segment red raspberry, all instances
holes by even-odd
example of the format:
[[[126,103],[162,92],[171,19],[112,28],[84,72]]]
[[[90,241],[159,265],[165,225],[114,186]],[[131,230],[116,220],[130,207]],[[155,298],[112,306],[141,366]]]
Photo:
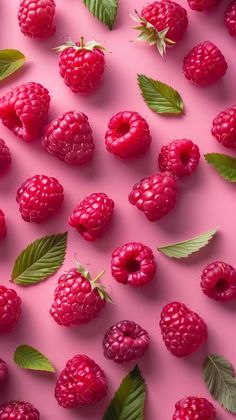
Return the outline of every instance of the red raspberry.
[[[224,146],[228,148],[229,147],[236,148],[236,105],[226,109],[218,114],[213,121],[213,125],[211,131],[216,140]]]
[[[85,198],[78,204],[75,207],[72,214],[69,219],[69,223],[72,227],[76,228],[79,233],[83,236],[83,238],[89,241],[94,241],[99,237],[103,235],[108,226],[113,214],[114,204],[113,200],[108,197],[105,193],[94,193]]]
[[[41,39],[45,39],[51,37],[55,32],[54,18],[56,7],[54,0],[21,0],[19,5],[18,16],[19,25],[22,33],[26,36],[32,38]]]
[[[129,284],[135,286],[141,286],[146,284],[152,280],[156,272],[156,267],[157,267],[152,250],[147,246],[139,242],[130,242],[132,243],[127,243],[122,246],[117,248],[112,254],[111,267],[112,276],[119,282],[125,284]]]
[[[226,61],[223,55],[216,45],[209,41],[203,43],[198,45],[192,49],[184,59],[183,66],[183,70],[186,78],[196,85],[199,86],[206,86],[215,82],[222,77],[223,77],[227,70],[228,66]]]
[[[174,140],[165,146],[162,147],[159,156],[159,167],[161,171],[168,171],[175,175],[179,177],[187,176],[192,174],[198,166],[200,158],[200,154],[198,146],[190,140],[186,139],[179,140]]]
[[[27,402],[19,401],[11,401],[11,402],[4,404],[0,407],[0,419],[5,420],[38,420],[40,419],[40,415],[38,410],[31,404]]]
[[[59,405],[65,408],[69,408],[80,407],[94,403],[99,401],[107,395],[107,380],[104,372],[92,359],[85,355],[79,355],[81,354],[75,356],[67,362],[65,369],[61,373],[57,381],[55,391],[55,396]]]
[[[11,156],[10,151],[8,147],[5,143],[3,139],[0,138],[0,173],[4,172],[9,166],[11,162]]]
[[[191,9],[194,10],[201,12],[204,11],[208,10],[215,6],[219,1],[220,0],[187,0]]]
[[[201,286],[204,293],[209,297],[223,302],[231,300],[236,299],[236,269],[230,265],[223,262],[217,261],[209,264],[203,271],[201,277]]]
[[[106,142],[106,146],[108,151],[121,158],[128,158],[138,156],[143,154],[149,149],[151,141],[151,137],[148,124],[144,118],[140,116],[137,112],[127,111],[123,111],[125,112],[120,112],[113,116],[109,122],[108,129],[105,136]]]
[[[0,208],[0,240],[5,238],[7,234],[7,229],[5,220],[5,216],[2,210]]]
[[[0,333],[6,333],[11,332],[18,323],[20,318],[21,312],[21,299],[14,290],[8,289],[4,286],[0,284]]]
[[[226,10],[225,21],[226,28],[227,28],[230,35],[235,38],[236,36],[236,0],[233,0],[228,6]]]
[[[160,219],[169,213],[174,207],[176,202],[177,190],[177,183],[175,177],[170,173],[165,172],[161,173],[158,173],[151,176],[143,179],[138,183],[134,185],[133,189],[129,195],[129,200],[131,204],[136,206],[139,210],[143,211],[145,215],[149,221],[155,221]]]
[[[21,214],[23,219],[28,222],[32,222],[39,223],[46,221],[58,211],[62,204],[64,199],[63,188],[61,184],[55,178],[44,175],[36,175],[31,178],[27,179],[18,190],[16,200],[19,205],[19,210]]]
[[[150,339],[148,333],[137,324],[135,322],[131,321],[124,320],[119,322],[111,327],[106,333],[103,341],[103,345],[104,355],[107,359],[111,359],[118,363],[128,362],[134,359],[142,357],[145,352],[148,348]]]
[[[72,111],[66,113],[52,121],[46,129],[44,139],[43,137],[42,143],[43,147],[50,153],[54,155],[61,160],[65,161],[68,165],[81,165],[86,163],[92,159],[94,151],[94,145],[92,135],[92,131],[86,115],[76,111]]]
[[[50,98],[48,90],[40,84],[32,82],[28,82],[13,89],[0,99],[0,118],[3,124],[12,131],[15,135],[28,142],[33,140],[38,137],[45,122],[48,113]]]
[[[94,41],[91,41],[85,44],[82,37],[80,41],[76,43],[70,42],[55,49],[60,52],[61,52],[59,60],[60,75],[63,77],[65,83],[74,93],[78,93],[82,95],[87,95],[94,91],[100,83],[105,67],[105,60],[103,50],[102,52],[103,47]]]
[[[177,402],[175,405],[175,412],[173,416],[172,420],[216,420],[216,409],[207,399],[190,396]]]
[[[185,304],[177,302],[171,302],[164,307],[161,314],[160,326],[163,339],[167,348],[174,356],[179,357],[187,356],[199,349],[200,346],[206,341],[208,336],[206,324],[200,316],[188,308]]]
[[[0,386],[2,382],[4,382],[7,376],[8,370],[7,365],[1,358],[0,361]]]

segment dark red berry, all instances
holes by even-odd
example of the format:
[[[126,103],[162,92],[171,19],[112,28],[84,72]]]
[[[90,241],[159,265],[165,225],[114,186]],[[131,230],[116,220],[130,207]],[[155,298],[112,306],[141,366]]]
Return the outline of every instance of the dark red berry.
[[[55,16],[56,5],[54,0],[20,0],[18,14],[18,19],[20,28],[22,33],[30,38],[43,39],[49,38],[51,36],[55,33],[54,14]]]
[[[187,0],[191,9],[194,10],[201,12],[208,10],[215,6],[219,1],[220,0]]]
[[[203,271],[201,277],[201,286],[204,293],[210,298],[224,302],[236,299],[236,269],[230,265],[224,262],[220,261],[216,261],[209,264]]]
[[[173,416],[172,420],[216,420],[216,409],[207,399],[203,398],[196,397],[190,396],[191,397],[184,398],[178,401],[175,405],[175,412]]]
[[[7,333],[12,331],[18,323],[20,318],[21,312],[21,299],[14,290],[6,288],[6,287],[0,284],[0,333]]]
[[[225,18],[225,22],[226,28],[227,28],[230,35],[235,38],[236,36],[236,0],[234,0],[227,6]]]
[[[4,382],[7,376],[8,370],[8,368],[6,362],[1,359],[0,360],[0,385]]]
[[[179,140],[174,140],[165,146],[162,147],[158,158],[159,167],[161,171],[167,171],[178,177],[182,177],[190,175],[195,171],[199,164],[200,154],[198,146],[188,139],[183,139]]]
[[[11,402],[4,404],[0,407],[0,419],[3,420],[38,420],[40,419],[40,415],[38,410],[31,404],[27,402],[21,401],[11,401]]]
[[[8,147],[5,143],[3,139],[0,138],[0,173],[6,172],[5,171],[9,166],[11,162],[11,156],[10,151]]]
[[[2,210],[0,208],[0,240],[4,239],[6,237],[7,233],[7,229],[6,225],[5,216]]]
[[[211,131],[216,140],[224,146],[228,148],[236,148],[236,105],[233,106],[229,108],[228,108],[221,112],[214,118]]]

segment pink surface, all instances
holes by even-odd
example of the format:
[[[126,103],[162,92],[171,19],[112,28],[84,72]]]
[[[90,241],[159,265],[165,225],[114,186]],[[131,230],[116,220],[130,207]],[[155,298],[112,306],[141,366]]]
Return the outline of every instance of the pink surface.
[[[1,283],[8,286],[13,263],[19,252],[31,241],[46,234],[69,230],[69,245],[65,264],[58,274],[37,286],[26,288],[14,286],[23,301],[23,316],[19,326],[12,334],[0,336],[0,355],[10,366],[10,375],[7,384],[1,391],[0,403],[13,399],[29,400],[40,410],[42,420],[69,420],[82,419],[99,420],[124,375],[133,367],[134,363],[119,366],[105,359],[102,352],[102,339],[107,327],[122,319],[134,320],[147,330],[151,337],[150,349],[138,363],[149,386],[145,412],[145,420],[169,420],[174,410],[174,404],[180,398],[193,394],[210,398],[202,379],[201,369],[203,360],[208,352],[223,354],[236,366],[235,343],[235,303],[223,305],[209,299],[202,294],[199,284],[201,270],[209,262],[219,258],[235,265],[235,186],[224,181],[202,160],[198,171],[188,179],[182,181],[177,208],[161,222],[152,224],[145,219],[142,213],[128,203],[127,196],[133,184],[143,177],[156,172],[156,157],[161,146],[174,138],[192,138],[200,147],[201,153],[226,151],[212,139],[210,132],[211,122],[216,113],[235,102],[235,42],[228,34],[222,23],[225,1],[211,12],[202,14],[188,10],[190,23],[185,39],[162,60],[154,50],[146,45],[132,42],[136,35],[128,13],[143,6],[144,0],[121,0],[117,22],[112,32],[93,18],[79,0],[57,0],[57,33],[51,40],[42,43],[25,38],[20,32],[16,18],[17,1],[2,0],[0,8],[0,48],[18,48],[29,58],[24,70],[1,83],[0,92],[4,93],[12,86],[29,81],[40,82],[51,91],[50,119],[63,112],[76,109],[87,113],[93,129],[96,151],[94,161],[80,169],[72,169],[40,149],[40,141],[28,145],[14,137],[8,130],[0,125],[0,136],[6,140],[12,151],[13,160],[11,169],[0,181],[0,206],[7,215],[8,237],[0,246]],[[15,348],[24,342],[38,348],[52,360],[59,373],[67,360],[78,353],[85,353],[97,361],[107,374],[109,386],[108,397],[94,406],[78,410],[66,410],[59,407],[54,398],[55,376],[25,371],[15,366],[12,357]],[[48,315],[58,275],[74,266],[74,253],[83,264],[88,264],[93,275],[106,268],[105,283],[109,286],[115,305],[106,307],[99,317],[88,325],[73,329],[58,327]],[[58,73],[57,56],[51,49],[70,37],[77,41],[81,35],[104,42],[108,51],[106,73],[102,86],[95,95],[85,98],[75,95],[65,86]],[[164,348],[158,324],[162,307],[171,300],[180,300],[202,315],[209,327],[209,340],[202,350],[185,359],[176,359]],[[23,180],[37,173],[58,177],[65,189],[65,206],[54,220],[38,226],[24,222],[20,217],[15,199],[16,191]],[[117,160],[104,148],[104,135],[109,118],[119,110],[137,110],[149,122],[153,140],[150,152],[140,159],[127,162]],[[121,285],[112,280],[109,267],[111,253],[115,247],[126,242],[135,240],[143,242],[151,247],[155,252],[158,264],[157,276],[151,284],[141,289]],[[110,231],[99,241],[89,243],[67,226],[67,219],[75,203],[89,193],[104,191],[114,199],[116,206],[114,221]],[[216,43],[224,53],[229,65],[226,77],[214,86],[203,90],[193,86],[182,75],[182,58],[197,43],[208,39]],[[141,98],[136,81],[136,73],[142,73],[172,85],[182,94],[186,107],[186,116],[166,119],[151,112]],[[211,245],[186,261],[169,260],[155,251],[158,246],[188,238],[216,226],[220,226],[220,232]],[[229,420],[233,417],[216,404],[219,420]],[[186,8],[188,1],[180,1]]]

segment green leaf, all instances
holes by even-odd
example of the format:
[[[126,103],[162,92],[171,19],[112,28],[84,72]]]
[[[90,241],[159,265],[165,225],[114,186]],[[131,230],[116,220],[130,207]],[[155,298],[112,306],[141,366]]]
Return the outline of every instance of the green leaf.
[[[207,162],[213,166],[222,177],[231,182],[236,182],[236,158],[234,158],[228,155],[217,153],[209,153],[204,155],[205,158]]]
[[[21,253],[17,258],[15,262],[11,277],[14,283],[25,286],[28,285],[35,284],[44,280],[57,271],[64,261],[67,245],[67,232],[64,233],[43,237],[33,242],[24,250]]]
[[[26,60],[25,56],[24,56],[20,51],[12,49],[2,49],[4,50],[0,50],[0,81],[8,77],[19,69],[23,66]]]
[[[144,420],[144,405],[146,394],[146,386],[140,370],[137,364],[135,367],[123,380],[115,395],[107,409],[107,410],[103,417],[103,420]]]
[[[184,107],[183,101],[181,97],[178,92],[171,87],[157,80],[151,79],[144,75],[138,75],[138,83],[144,100],[150,109],[159,114],[170,114],[178,115],[183,113]]]
[[[83,0],[83,2],[90,12],[99,20],[106,25],[107,25],[110,30],[112,30],[117,15],[118,5],[118,0]]]
[[[51,372],[55,373],[55,369],[49,360],[40,352],[34,348],[30,346],[26,345],[20,345],[16,350],[14,354],[14,360],[16,364],[22,368],[27,369],[41,371]]]
[[[203,369],[203,374],[204,380],[209,391],[214,399],[218,401],[225,409],[232,413],[236,414],[236,379],[234,375],[234,370],[231,364],[223,357],[216,354],[212,354],[207,356],[204,362]]]
[[[198,251],[206,245],[208,244],[215,234],[218,228],[214,228],[204,233],[189,240],[187,240],[182,242],[176,243],[162,247],[158,247],[157,250],[169,257],[178,259],[187,257],[193,253]]]

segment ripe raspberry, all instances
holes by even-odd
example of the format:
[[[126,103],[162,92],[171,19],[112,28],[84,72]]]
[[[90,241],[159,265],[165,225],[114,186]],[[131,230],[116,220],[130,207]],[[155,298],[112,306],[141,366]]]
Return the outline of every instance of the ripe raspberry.
[[[43,147],[50,153],[54,155],[61,160],[65,161],[68,165],[81,165],[86,163],[92,159],[94,151],[94,145],[92,135],[92,131],[88,121],[88,117],[84,114],[76,111],[72,111],[66,113],[52,121],[46,129],[44,139],[43,137],[42,143]]]
[[[2,382],[4,382],[7,376],[8,370],[7,365],[1,358],[0,361],[0,386]]]
[[[134,359],[142,357],[145,352],[148,348],[150,339],[148,333],[137,324],[135,322],[131,321],[124,320],[119,322],[111,327],[106,333],[103,341],[103,345],[104,355],[107,359],[111,359],[118,363],[128,362]]]
[[[156,267],[157,267],[152,250],[147,246],[139,242],[130,242],[132,243],[127,243],[122,246],[117,248],[112,254],[111,267],[112,276],[119,282],[125,284],[129,284],[135,286],[141,286],[146,284],[152,280],[156,272]]]
[[[3,139],[0,138],[0,173],[3,173],[9,166],[11,162],[11,156],[10,151],[8,147],[5,143]]]
[[[236,299],[236,269],[230,265],[226,263],[219,261],[211,263],[203,270],[201,277],[201,286],[204,293],[209,297],[213,299],[218,300],[223,302],[231,300]]]
[[[171,172],[174,176],[181,177],[191,175],[195,170],[198,166],[200,158],[200,154],[198,146],[190,140],[186,139],[179,140],[174,140],[165,146],[162,147],[158,158],[159,162],[159,167],[161,171],[167,171]]]
[[[55,391],[55,396],[59,405],[65,408],[70,408],[79,407],[95,403],[105,397],[107,393],[107,380],[104,372],[92,359],[85,355],[79,355],[81,354],[75,356],[67,362],[65,369],[61,373],[57,381]]]
[[[236,105],[226,109],[218,114],[213,121],[213,125],[211,131],[216,140],[224,146],[228,148],[233,147],[231,148],[236,148]]]
[[[5,238],[7,234],[7,229],[5,220],[5,216],[2,210],[0,208],[0,240]]]
[[[4,286],[0,284],[0,333],[4,333],[11,332],[18,323],[20,318],[21,312],[21,299],[14,290],[8,289]]]
[[[65,83],[74,93],[78,93],[82,95],[87,95],[94,91],[100,83],[105,67],[105,60],[102,46],[94,41],[91,41],[85,44],[82,37],[79,42],[76,43],[70,42],[55,49],[60,52],[59,64],[60,74],[63,78]]]
[[[5,420],[38,420],[40,419],[40,415],[38,410],[30,403],[21,401],[11,401],[11,402],[4,404],[0,407],[0,419]]]
[[[19,5],[18,16],[18,20],[21,31],[25,36],[32,38],[41,39],[45,39],[50,37],[54,34],[56,29],[54,23],[54,18],[56,7],[54,0],[21,0]]]
[[[164,307],[161,314],[160,326],[163,339],[167,348],[174,356],[179,357],[187,356],[199,349],[200,346],[206,341],[208,336],[206,324],[200,316],[188,308],[185,304],[177,302],[171,302]]]
[[[175,177],[170,173],[165,172],[161,173],[158,173],[151,176],[143,179],[138,183],[133,186],[133,189],[129,195],[129,200],[131,204],[136,206],[139,210],[143,211],[145,215],[149,221],[155,221],[160,219],[169,213],[174,207],[176,202],[177,190],[177,183]]]
[[[183,70],[186,78],[196,85],[199,86],[206,86],[215,82],[222,77],[223,77],[227,70],[228,66],[226,61],[223,55],[219,49],[210,41],[207,41],[203,43],[198,45],[192,49],[184,59],[183,66]]]
[[[113,214],[114,204],[113,200],[108,197],[105,193],[94,193],[85,198],[78,204],[75,207],[72,214],[69,219],[69,223],[72,227],[76,228],[79,233],[88,241],[94,241],[99,237],[103,235],[108,226]]]
[[[143,154],[149,149],[151,141],[151,137],[148,124],[144,118],[140,116],[137,112],[127,111],[123,111],[125,112],[120,112],[113,116],[110,121],[108,127],[105,137],[107,150],[117,156],[121,158],[128,158],[138,156]]]
[[[55,178],[44,175],[36,175],[31,178],[27,179],[18,190],[17,193],[16,200],[19,205],[19,210],[21,214],[23,219],[28,222],[32,222],[39,223],[46,221],[58,211],[62,204],[64,199],[63,188],[61,184]]]
[[[0,118],[3,124],[12,131],[15,135],[28,142],[33,140],[38,137],[45,122],[48,113],[50,98],[48,90],[40,84],[32,82],[23,84],[13,89],[0,99]]]
[[[225,21],[226,28],[227,28],[230,35],[235,38],[236,36],[236,0],[233,0],[228,6],[226,10]]]
[[[216,420],[216,409],[207,399],[190,396],[177,402],[175,405],[175,412],[172,420]]]
[[[215,6],[219,1],[220,0],[187,0],[191,9],[194,10],[201,12],[204,11],[208,10]]]

